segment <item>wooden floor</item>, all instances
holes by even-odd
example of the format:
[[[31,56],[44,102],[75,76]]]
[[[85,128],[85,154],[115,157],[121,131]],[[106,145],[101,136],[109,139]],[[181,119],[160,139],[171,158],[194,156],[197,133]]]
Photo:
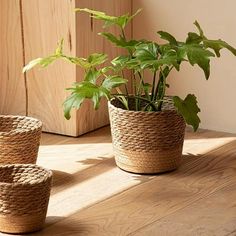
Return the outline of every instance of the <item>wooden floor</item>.
[[[155,236],[191,236],[236,235],[236,135],[201,130],[197,133],[187,132],[184,147],[184,160],[181,167],[176,171],[165,174],[153,176],[144,176],[127,173],[116,167],[113,157],[109,126],[78,138],[73,138],[47,134],[43,134],[39,155],[38,164],[54,170],[54,182],[45,227],[43,231],[29,235],[52,236],[88,235],[95,236],[103,235],[110,236],[116,235]]]

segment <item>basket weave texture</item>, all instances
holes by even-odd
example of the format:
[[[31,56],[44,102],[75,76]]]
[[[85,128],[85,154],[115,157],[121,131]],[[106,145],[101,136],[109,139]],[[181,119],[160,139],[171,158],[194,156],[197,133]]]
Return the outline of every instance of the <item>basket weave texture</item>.
[[[34,118],[22,116],[8,116],[0,115],[0,164],[34,164],[36,163],[42,128],[42,122]]]
[[[122,169],[130,172],[144,174],[151,174],[169,171],[178,168],[182,159],[182,150],[186,125],[182,116],[178,114],[173,105],[172,98],[166,98],[161,112],[153,112],[125,110],[122,108],[122,104],[116,100],[109,101],[109,112],[114,154],[117,165]]]
[[[52,177],[52,172],[44,168],[35,165],[27,164],[16,164],[14,165],[10,165],[0,166],[0,231],[10,233],[23,233],[36,231],[42,228],[45,221],[50,193]]]

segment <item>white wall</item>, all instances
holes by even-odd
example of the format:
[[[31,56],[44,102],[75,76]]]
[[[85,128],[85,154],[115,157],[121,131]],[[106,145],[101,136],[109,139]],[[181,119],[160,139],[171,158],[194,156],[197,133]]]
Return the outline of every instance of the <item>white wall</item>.
[[[187,32],[196,30],[192,23],[196,20],[201,24],[206,36],[213,39],[221,38],[236,47],[236,13],[235,15],[236,4],[236,0],[229,0],[225,1],[219,0],[167,0],[133,0],[133,9],[143,8],[142,13],[134,20],[133,31],[134,37],[139,38],[148,38],[152,40],[157,40],[156,31],[161,30],[167,31],[173,34],[180,40],[185,40]],[[201,127],[203,128],[234,133],[236,133],[236,57],[226,51],[222,51],[221,58],[213,59],[211,63],[211,75],[209,81],[205,81],[203,72],[197,66],[193,67],[186,65],[182,66],[180,73],[173,72],[169,80],[171,87],[168,93],[185,97],[187,93],[194,93],[198,97],[199,105],[201,109]]]

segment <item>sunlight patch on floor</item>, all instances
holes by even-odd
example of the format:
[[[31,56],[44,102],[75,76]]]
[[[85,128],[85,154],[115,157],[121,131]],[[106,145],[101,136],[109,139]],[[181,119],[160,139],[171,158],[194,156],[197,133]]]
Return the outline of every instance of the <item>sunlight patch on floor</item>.
[[[191,154],[197,155],[198,154],[203,154],[211,151],[229,143],[236,140],[236,137],[222,137],[218,138],[211,138],[193,139],[188,139],[184,141],[183,155],[184,154],[188,154],[190,151],[191,149]]]
[[[64,216],[68,216],[84,208],[92,205],[103,200],[113,196],[138,184],[143,180],[140,179],[133,174],[126,173],[118,168],[115,165],[108,170],[109,171],[104,170],[104,172],[97,175],[96,173],[96,169],[94,170],[94,174],[91,178],[85,179],[82,183],[78,177],[78,181],[68,188],[66,188],[52,196],[50,202],[48,216],[55,216],[59,217]],[[63,204],[63,210],[59,207],[62,202]]]
[[[65,170],[72,174],[78,171],[78,170],[82,170],[94,164],[97,164],[99,158],[107,158],[112,156],[112,143],[94,143],[92,144],[84,144],[50,145],[51,146],[44,145],[40,146],[39,151],[39,156],[37,164],[44,166],[51,169],[64,171]],[[85,160],[87,160],[92,160],[89,162]]]

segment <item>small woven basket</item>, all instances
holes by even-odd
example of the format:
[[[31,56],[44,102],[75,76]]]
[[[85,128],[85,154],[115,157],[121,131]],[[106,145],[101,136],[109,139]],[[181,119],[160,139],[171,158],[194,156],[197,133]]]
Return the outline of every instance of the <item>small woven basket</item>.
[[[42,128],[42,122],[34,118],[22,116],[13,116],[7,115],[9,116],[0,115],[0,164],[34,164],[36,163]]]
[[[35,165],[27,164],[16,164],[14,165],[10,165],[0,166],[0,231],[8,233],[26,233],[36,231],[42,228],[45,221],[50,193],[52,176],[52,172],[51,171]]]
[[[179,167],[182,159],[182,150],[186,125],[182,116],[178,114],[174,107],[173,102],[171,97],[166,97],[163,106],[163,110],[160,112],[149,112],[128,110],[124,110],[122,105],[119,101],[115,99],[109,102],[109,113],[111,128],[113,147],[116,163],[121,169],[134,173],[149,174],[159,173],[173,170]],[[131,108],[134,101],[129,101]]]

